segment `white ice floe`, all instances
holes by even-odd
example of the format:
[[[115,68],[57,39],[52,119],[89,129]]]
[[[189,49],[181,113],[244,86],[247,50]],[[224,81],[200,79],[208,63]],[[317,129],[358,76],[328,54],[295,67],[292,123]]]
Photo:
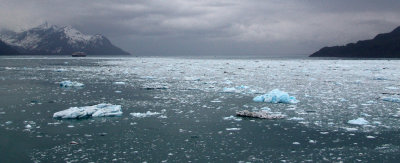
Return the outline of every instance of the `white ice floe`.
[[[358,119],[349,120],[348,122],[349,124],[358,125],[365,125],[369,124],[369,122],[363,118],[356,118]]]
[[[159,115],[163,114],[165,112],[164,108],[161,112],[154,112],[148,111],[144,113],[130,113],[131,116],[139,118],[150,117],[150,116]],[[166,118],[166,116],[160,116],[160,118]]]
[[[115,105],[102,103],[102,104],[95,105],[91,106],[75,107],[71,107],[68,109],[54,113],[53,117],[55,118],[72,119],[77,118],[94,117],[98,117],[117,116],[121,116],[123,112],[121,110],[121,105]]]
[[[275,89],[266,94],[254,97],[253,100],[253,101],[258,102],[278,103],[294,104],[298,102],[294,96],[288,96],[290,95],[286,92],[280,91],[279,89]]]
[[[400,103],[400,98],[390,97],[383,97],[382,100],[385,101],[391,102]]]
[[[82,87],[85,85],[82,83],[71,81],[63,81],[61,82],[60,83],[60,87]]]

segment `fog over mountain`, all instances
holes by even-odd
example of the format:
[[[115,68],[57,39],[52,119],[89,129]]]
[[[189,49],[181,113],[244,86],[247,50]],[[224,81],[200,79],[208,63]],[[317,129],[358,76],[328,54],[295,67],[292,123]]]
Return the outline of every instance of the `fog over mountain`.
[[[117,46],[135,55],[193,55],[197,56],[210,55],[235,55],[250,56],[283,55],[310,54],[325,46],[344,45],[348,43],[371,38],[380,33],[391,30],[400,25],[400,14],[400,1],[394,0],[351,0],[324,1],[314,0],[301,1],[257,0],[248,1],[236,0],[223,0],[219,1],[205,0],[201,1],[183,0],[173,0],[165,1],[161,0],[115,1],[98,0],[94,1],[66,0],[53,1],[47,0],[30,1],[26,0],[2,0],[0,7],[1,29],[10,29],[16,31],[26,30],[47,22],[63,26],[70,25],[83,33],[94,35],[101,33]]]

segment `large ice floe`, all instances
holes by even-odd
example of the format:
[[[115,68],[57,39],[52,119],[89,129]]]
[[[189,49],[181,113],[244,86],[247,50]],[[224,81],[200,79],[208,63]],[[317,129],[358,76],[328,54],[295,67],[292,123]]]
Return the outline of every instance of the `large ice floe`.
[[[63,81],[59,83],[60,87],[82,87],[85,85],[82,83],[77,82],[73,81],[68,81],[70,80],[66,81]]]
[[[280,91],[279,89],[275,89],[266,94],[254,97],[253,100],[253,101],[258,102],[278,103],[294,104],[298,102],[294,96],[288,96],[290,95],[286,92]]]
[[[117,116],[121,116],[123,113],[121,110],[121,105],[115,105],[102,103],[102,104],[95,105],[91,106],[75,107],[71,107],[68,109],[54,113],[52,118],[72,119],[78,118],[97,117]]]

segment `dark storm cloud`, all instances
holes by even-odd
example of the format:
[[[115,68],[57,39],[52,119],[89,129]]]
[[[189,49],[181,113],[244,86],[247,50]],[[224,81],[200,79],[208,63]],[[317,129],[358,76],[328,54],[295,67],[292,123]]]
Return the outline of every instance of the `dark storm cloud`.
[[[86,33],[94,34],[101,33],[110,38],[114,43],[136,55],[262,55],[285,54],[305,54],[310,53],[325,45],[343,44],[361,39],[368,39],[379,33],[389,31],[400,24],[399,14],[400,2],[393,0],[378,1],[372,0],[296,0],[222,0],[218,1],[210,0],[155,0],[115,1],[97,0],[93,1],[69,0],[41,0],[33,1],[3,0],[0,7],[1,28],[20,29],[32,27],[47,21],[52,24],[71,25]]]

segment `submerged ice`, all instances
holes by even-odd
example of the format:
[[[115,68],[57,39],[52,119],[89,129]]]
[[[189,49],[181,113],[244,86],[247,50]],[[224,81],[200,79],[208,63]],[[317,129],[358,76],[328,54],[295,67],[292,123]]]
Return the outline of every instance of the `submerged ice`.
[[[102,103],[102,104],[95,105],[91,106],[75,107],[71,107],[68,109],[54,113],[52,118],[72,119],[78,118],[95,117],[119,116],[121,116],[123,112],[121,110],[121,105],[115,105]]]

